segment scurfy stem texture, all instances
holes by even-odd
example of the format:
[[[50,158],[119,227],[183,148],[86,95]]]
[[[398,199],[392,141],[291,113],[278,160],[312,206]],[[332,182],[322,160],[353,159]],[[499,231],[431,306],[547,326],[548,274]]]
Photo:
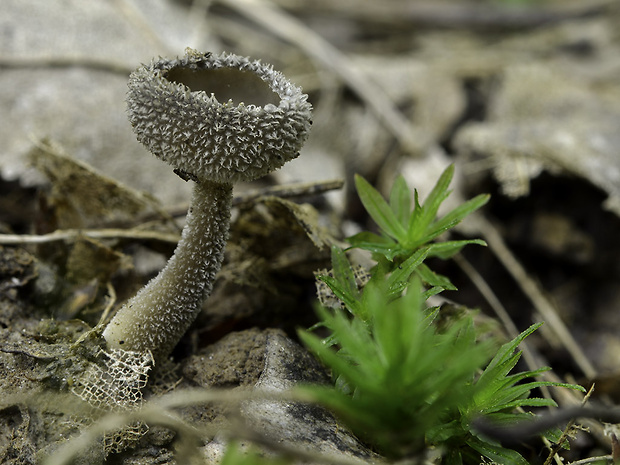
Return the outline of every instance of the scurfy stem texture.
[[[121,307],[102,333],[109,347],[133,351],[151,350],[156,360],[169,354],[200,312],[203,302],[211,292],[216,274],[220,269],[229,229],[233,185],[202,181],[196,183],[186,225],[174,254],[164,269],[131,299]]]

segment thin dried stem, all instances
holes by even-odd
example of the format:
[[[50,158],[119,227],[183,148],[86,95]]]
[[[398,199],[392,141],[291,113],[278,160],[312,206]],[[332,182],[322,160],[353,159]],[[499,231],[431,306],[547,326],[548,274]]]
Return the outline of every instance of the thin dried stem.
[[[505,308],[495,293],[486,281],[469,261],[461,254],[456,254],[453,258],[458,266],[462,269],[487,302],[491,307],[504,326],[510,338],[514,338],[518,336],[520,332]],[[533,371],[539,368],[542,364],[538,357],[530,346],[527,341],[523,341],[520,345],[523,351],[523,357],[529,369]],[[545,398],[553,398],[547,386],[541,386],[540,388]],[[541,377],[547,378],[547,372],[541,374]]]
[[[552,460],[555,459],[559,463],[563,463],[557,454],[562,447],[562,446],[568,439],[570,430],[571,430],[575,422],[575,419],[571,419],[567,424],[560,438],[556,444],[551,445],[550,449],[550,453],[546,460],[545,459],[544,465],[550,465]],[[592,385],[584,397],[582,402],[582,406],[584,406],[592,394],[594,390],[594,385]]]
[[[510,273],[545,321],[550,326],[586,377],[593,379],[596,375],[596,370],[559,316],[553,305],[540,289],[508,247],[501,235],[494,225],[482,217],[478,224],[481,233],[490,248],[506,269]]]
[[[336,74],[373,110],[376,115],[394,135],[405,150],[417,153],[421,151],[427,138],[414,128],[413,124],[398,110],[396,106],[380,87],[365,76],[351,61],[348,57],[319,35],[300,21],[269,3],[261,0],[219,0],[219,2],[233,9],[243,16],[262,26],[281,38],[294,44],[315,60]]]
[[[133,68],[126,64],[108,59],[100,59],[89,56],[66,56],[44,57],[6,57],[0,57],[0,68],[69,68],[76,67],[87,68],[99,71],[103,71],[126,76],[130,74]]]
[[[175,234],[163,233],[156,231],[151,231],[131,229],[66,229],[64,230],[58,230],[48,234],[36,235],[0,234],[0,244],[7,245],[41,244],[60,241],[74,241],[81,237],[87,237],[93,239],[123,239],[146,240],[154,240],[169,243],[176,244],[181,237]]]

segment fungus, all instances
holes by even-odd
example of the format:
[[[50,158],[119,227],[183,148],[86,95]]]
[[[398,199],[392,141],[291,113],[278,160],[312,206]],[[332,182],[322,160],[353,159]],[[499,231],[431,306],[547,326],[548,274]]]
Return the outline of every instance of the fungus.
[[[305,94],[269,65],[230,54],[212,55],[187,49],[184,57],[172,60],[160,59],[137,69],[129,78],[127,99],[129,120],[138,140],[153,154],[170,164],[181,177],[195,182],[191,203],[182,236],[172,257],[163,270],[132,298],[121,307],[102,333],[109,348],[136,351],[151,351],[156,359],[168,355],[199,313],[204,299],[210,294],[216,274],[220,269],[229,228],[233,183],[253,180],[272,172],[299,155],[299,151],[306,139],[311,125],[311,107]]]

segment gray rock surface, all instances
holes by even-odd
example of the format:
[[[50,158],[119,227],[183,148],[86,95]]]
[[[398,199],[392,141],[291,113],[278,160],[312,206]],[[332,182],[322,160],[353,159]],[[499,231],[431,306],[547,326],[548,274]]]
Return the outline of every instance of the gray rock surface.
[[[151,156],[136,142],[126,118],[124,101],[128,73],[139,64],[161,54],[179,54],[190,43],[186,11],[167,0],[138,0],[111,2],[68,0],[57,2],[42,0],[3,0],[0,10],[0,110],[3,114],[0,129],[0,175],[10,179],[23,178],[26,167],[25,155],[32,146],[31,137],[49,137],[62,145],[69,154],[89,163],[106,174],[139,189],[146,190],[170,202],[187,200],[185,184],[170,173],[169,169]]]
[[[275,393],[284,391],[305,383],[324,383],[330,381],[321,365],[303,348],[286,336],[281,330],[269,329],[264,330],[252,329],[230,334],[200,353],[189,358],[182,369],[185,378],[202,387],[251,387],[258,392]],[[273,444],[302,451],[310,455],[317,454],[336,457],[344,460],[377,461],[377,457],[357,440],[353,435],[328,412],[320,407],[296,402],[256,400],[245,402],[242,406],[242,417],[249,428]],[[207,457],[219,458],[224,450],[225,439],[217,438],[205,447],[204,452]],[[208,414],[201,412],[204,418],[217,421],[222,409]]]
[[[488,157],[495,176],[502,184],[505,193],[514,196],[526,195],[529,191],[529,181],[545,169],[554,172],[566,172],[586,179],[607,192],[609,196],[604,206],[620,215],[620,158],[617,151],[620,139],[617,129],[620,123],[620,95],[617,89],[599,89],[591,83],[572,78],[551,67],[538,64],[508,66],[504,71],[500,88],[490,104],[488,121],[468,124],[461,129],[456,138],[456,147],[463,154],[476,154]]]

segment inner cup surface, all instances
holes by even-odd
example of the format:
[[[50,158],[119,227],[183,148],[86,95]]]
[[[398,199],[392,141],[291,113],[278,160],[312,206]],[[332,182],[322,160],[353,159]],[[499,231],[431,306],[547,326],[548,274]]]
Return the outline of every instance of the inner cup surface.
[[[264,106],[268,104],[278,105],[280,101],[279,95],[271,90],[268,84],[255,74],[251,72],[243,71],[233,68],[203,69],[198,70],[182,67],[169,69],[166,75],[168,80],[185,85],[192,91],[204,91],[215,96],[221,104],[231,100],[237,105],[243,102],[246,105]]]

